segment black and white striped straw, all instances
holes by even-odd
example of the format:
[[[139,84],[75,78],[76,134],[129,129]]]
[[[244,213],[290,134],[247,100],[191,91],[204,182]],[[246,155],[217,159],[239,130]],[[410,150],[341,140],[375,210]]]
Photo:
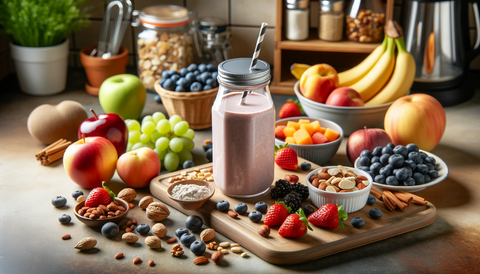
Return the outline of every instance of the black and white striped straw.
[[[249,70],[255,69],[258,59],[260,53],[263,40],[266,32],[266,28],[268,24],[266,22],[262,22],[261,26],[257,40],[255,50],[253,55],[252,58]],[[244,91],[241,98],[240,105],[243,105],[248,94],[248,91]]]

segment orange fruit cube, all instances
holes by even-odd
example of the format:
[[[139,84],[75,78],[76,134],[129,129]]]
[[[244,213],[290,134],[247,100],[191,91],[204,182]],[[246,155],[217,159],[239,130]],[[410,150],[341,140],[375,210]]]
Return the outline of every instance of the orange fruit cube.
[[[313,142],[311,138],[309,133],[304,129],[300,129],[295,132],[293,137],[295,138],[296,143],[300,145],[304,145],[313,144]]]
[[[313,121],[315,122],[311,122],[310,125],[312,125],[314,130],[314,132],[320,132],[321,127],[319,121]]]
[[[306,119],[299,119],[298,123],[301,125],[302,124],[309,124],[310,122],[310,120]]]
[[[300,124],[296,122],[290,121],[288,121],[287,126],[288,127],[292,127],[296,129],[296,130],[300,129]]]
[[[321,134],[325,134],[326,130],[328,129],[326,128],[321,127],[318,132],[323,133]]]
[[[291,137],[287,137],[285,140],[286,143],[291,144],[296,144],[295,139],[293,136]]]
[[[324,134],[326,138],[327,138],[329,142],[336,140],[339,136],[339,133],[329,128],[327,128]]]
[[[310,123],[308,124],[302,124],[300,125],[300,129],[305,129],[311,137],[314,132],[315,134],[314,128]]]
[[[296,131],[296,129],[292,127],[287,126],[287,128],[286,126],[283,130],[285,136],[288,137],[293,137],[293,136]]]

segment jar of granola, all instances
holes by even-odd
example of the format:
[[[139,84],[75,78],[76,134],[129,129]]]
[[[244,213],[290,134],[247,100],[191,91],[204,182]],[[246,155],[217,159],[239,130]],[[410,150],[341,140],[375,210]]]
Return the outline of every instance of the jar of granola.
[[[385,7],[381,0],[353,0],[346,12],[346,33],[349,40],[358,42],[369,43],[382,41],[384,34],[383,28],[385,21]]]
[[[141,11],[135,10],[132,15],[137,19],[131,24],[136,27],[138,26],[142,29],[138,32],[137,41],[138,73],[141,80],[147,89],[153,90],[155,81],[161,78],[162,71],[167,70],[179,70],[190,65],[193,61],[193,51],[195,28],[192,23],[192,16],[186,8],[180,6],[168,5],[159,5],[145,8]]]

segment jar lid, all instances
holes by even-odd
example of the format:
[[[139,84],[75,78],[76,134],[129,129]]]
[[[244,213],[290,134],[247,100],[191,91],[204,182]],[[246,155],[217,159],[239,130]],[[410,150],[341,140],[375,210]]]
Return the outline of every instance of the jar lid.
[[[151,6],[143,9],[139,15],[139,19],[141,23],[152,25],[159,27],[175,27],[183,25],[188,24],[189,17],[189,13],[187,8],[179,6],[171,5],[159,5],[155,6]]]
[[[229,85],[238,86],[253,86],[263,84],[270,80],[270,66],[267,62],[260,60],[257,61],[256,68],[251,70],[250,69],[251,58],[237,58],[224,61],[218,65],[218,81],[225,84]]]
[[[329,12],[333,11],[335,12],[339,12],[343,11],[344,4],[344,0],[321,0],[320,3],[320,10],[325,12]]]
[[[288,10],[289,9],[308,9],[309,5],[309,0],[285,0],[285,4]]]
[[[224,20],[219,18],[213,17],[204,17],[206,18],[201,18],[199,21],[199,27],[201,31],[211,31],[215,33],[219,33],[224,32],[227,30],[227,22]]]

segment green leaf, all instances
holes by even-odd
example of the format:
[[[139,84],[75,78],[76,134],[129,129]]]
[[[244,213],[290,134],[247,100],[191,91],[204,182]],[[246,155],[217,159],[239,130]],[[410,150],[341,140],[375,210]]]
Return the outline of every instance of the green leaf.
[[[276,201],[275,203],[278,204],[280,204],[284,206],[287,210],[289,213],[291,211],[291,207],[286,206],[286,204],[285,203],[281,201],[281,202]]]
[[[297,212],[295,213],[300,216],[300,219],[299,220],[305,223],[305,224],[309,230],[313,231],[313,230],[310,226],[308,220],[308,218],[306,217],[302,208],[299,208]],[[307,233],[307,231],[306,231],[304,235],[308,234]]]
[[[301,105],[298,100],[294,99],[288,99],[287,102],[291,102],[296,104],[298,107],[300,112],[303,113],[303,109]]]
[[[347,212],[342,209],[343,204],[340,204],[338,207],[339,223],[339,227],[343,228],[344,227],[343,225],[343,221],[347,220],[348,219],[348,215]]]
[[[115,201],[115,199],[116,195],[107,187],[104,185],[105,183],[103,180],[102,185],[103,189],[107,190],[109,193],[111,198],[111,202]]]

